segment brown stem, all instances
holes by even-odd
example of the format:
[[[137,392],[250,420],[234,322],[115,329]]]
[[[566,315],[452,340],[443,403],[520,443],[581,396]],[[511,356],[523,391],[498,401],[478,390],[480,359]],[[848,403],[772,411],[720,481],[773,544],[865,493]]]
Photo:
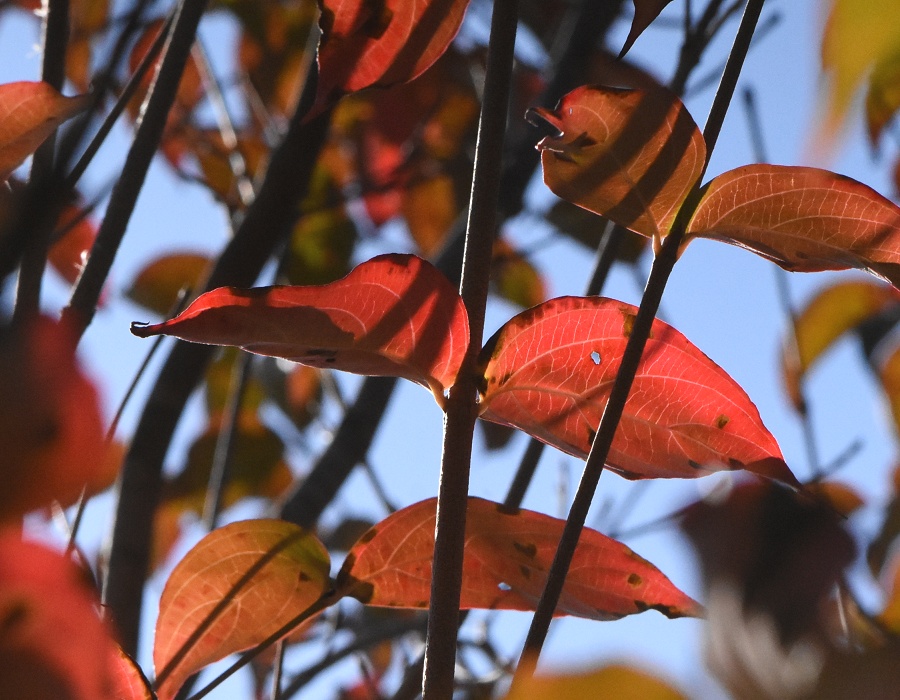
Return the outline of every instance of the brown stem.
[[[519,682],[533,673],[555,610],[582,530],[620,419],[669,276],[674,266],[687,224],[698,202],[699,185],[697,185],[680,211],[670,233],[665,239],[655,260],[621,363],[599,426],[551,568],[528,633],[514,682]],[[748,0],[722,79],[711,109],[704,135],[711,154],[718,137],[765,0]]]
[[[479,125],[460,291],[469,315],[470,344],[457,381],[451,390],[446,408],[443,450],[438,498],[435,545],[423,683],[423,699],[452,698],[453,692],[468,487],[478,384],[474,370],[482,339],[493,243],[495,236],[503,148],[508,110],[515,40],[518,18],[518,0],[495,0],[489,42],[484,94]]]

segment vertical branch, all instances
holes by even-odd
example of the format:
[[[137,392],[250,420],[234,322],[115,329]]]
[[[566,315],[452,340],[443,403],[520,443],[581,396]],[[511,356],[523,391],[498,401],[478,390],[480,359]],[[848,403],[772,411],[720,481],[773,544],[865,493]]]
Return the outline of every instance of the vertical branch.
[[[492,248],[495,234],[501,170],[518,14],[518,0],[494,0],[483,101],[479,125],[460,291],[469,315],[470,343],[457,382],[450,391],[445,418],[443,452],[438,500],[433,571],[424,667],[423,699],[452,698],[453,692],[469,473],[476,411],[477,381],[474,368],[483,333]]]
[[[161,64],[143,109],[136,135],[127,156],[121,177],[113,190],[107,211],[84,269],[73,291],[69,304],[63,312],[82,333],[91,322],[104,284],[110,270],[142,188],[151,162],[161,142],[169,111],[175,99],[180,81],[194,41],[198,24],[209,0],[181,0]]]
[[[27,242],[20,268],[13,319],[17,323],[39,312],[41,288],[53,222],[48,218],[41,221],[41,226],[36,228],[31,239]],[[69,0],[44,0],[42,4],[43,15],[42,34],[42,80],[61,92],[65,80],[65,62],[69,30]],[[30,179],[33,183],[43,182],[53,172],[56,137],[52,134],[34,154]]]
[[[611,393],[604,411],[558,548],[526,639],[515,680],[520,680],[532,674],[541,651],[582,530],[620,419],[669,276],[675,264],[686,226],[698,202],[699,187],[698,183],[679,212],[671,232],[666,238],[653,264],[643,297]],[[710,112],[704,134],[710,154],[715,146],[765,0],[749,0],[747,5]]]

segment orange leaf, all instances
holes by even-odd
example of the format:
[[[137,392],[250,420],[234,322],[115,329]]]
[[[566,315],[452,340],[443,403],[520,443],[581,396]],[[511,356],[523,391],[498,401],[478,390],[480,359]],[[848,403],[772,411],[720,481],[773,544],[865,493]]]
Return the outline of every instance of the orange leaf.
[[[529,677],[513,687],[504,700],[544,700],[548,698],[564,698],[568,700],[594,700],[598,698],[614,698],[618,700],[686,700],[685,696],[657,678],[635,668],[621,665],[611,665],[593,671],[577,674]]]
[[[74,284],[78,278],[86,262],[89,253],[97,234],[97,226],[87,213],[77,206],[70,205],[63,208],[56,226],[63,233],[51,246],[48,253],[48,261],[67,283]]]
[[[461,608],[534,610],[540,596],[565,523],[544,514],[525,510],[507,511],[499,504],[470,496],[468,503]],[[556,613],[606,621],[654,608],[668,617],[698,616],[701,606],[675,587],[658,569],[624,545],[593,530],[583,530]],[[369,605],[427,609],[430,593],[435,524],[436,499],[429,499],[400,510],[372,528],[351,550],[337,578],[336,589]]]
[[[91,382],[80,370],[74,354],[74,338],[65,327],[42,316],[14,337],[8,330],[0,340],[0,460],[4,479],[0,497],[0,521],[14,520],[33,509],[48,506],[54,499],[64,506],[72,504],[87,484],[105,487],[104,475],[109,471],[105,458],[107,453],[97,394]]]
[[[245,290],[221,288],[200,296],[181,315],[165,323],[146,326],[132,324],[133,334],[143,337],[164,333],[195,342],[237,346],[258,354],[281,357],[315,367],[338,369],[361,374],[400,376],[430,387],[438,398],[454,381],[468,343],[468,320],[463,302],[449,281],[432,265],[413,255],[381,255],[356,267],[346,278],[319,287],[281,286]]]
[[[62,123],[84,109],[88,100],[87,96],[64,97],[47,83],[22,81],[0,85],[0,183],[6,180],[15,169]]]
[[[667,89],[637,90],[583,86],[566,95],[556,111],[537,109],[530,113],[543,119],[559,131],[559,135],[546,137],[539,142],[545,183],[558,196],[648,237],[661,238],[668,232],[681,205],[700,176],[707,151],[703,137],[681,101]]]
[[[161,598],[154,645],[154,663],[157,670],[159,700],[172,698],[186,679],[201,668],[228,655],[255,646],[318,600],[328,588],[330,564],[327,552],[318,540],[295,525],[280,520],[252,520],[233,523],[212,532],[197,544],[174,569],[167,582]],[[185,644],[188,652],[179,660],[177,656]]]
[[[619,55],[620,60],[627,53],[636,40],[643,32],[656,18],[665,7],[672,0],[634,0],[635,11],[631,27],[629,34]]]
[[[479,359],[485,376],[480,417],[520,428],[537,438],[581,459],[588,455],[638,309],[628,304],[599,297],[561,297],[520,313],[501,328],[485,346]],[[675,329],[658,320],[654,324],[606,465],[626,478],[699,477],[720,469],[745,469],[792,484],[797,482],[785,464],[778,445],[761,421],[758,411],[744,391],[720,368]]]
[[[900,108],[900,53],[896,53],[876,65],[870,77],[865,102],[866,120],[870,142],[876,146],[884,129]]]
[[[705,186],[702,198],[688,226],[688,237],[700,237],[720,240],[743,247],[775,262],[786,270],[804,272],[860,268],[894,284],[900,284],[900,208],[867,186],[849,178],[815,168],[759,164],[740,167],[718,176]]]
[[[543,278],[539,272],[529,260],[502,238],[498,238],[494,243],[491,273],[491,280],[500,296],[523,308],[528,308],[536,305],[546,300],[546,292]]]
[[[868,281],[853,280],[836,284],[819,292],[798,315],[795,322],[796,346],[791,336],[785,340],[782,364],[785,384],[795,406],[801,406],[800,382],[813,363],[838,339],[890,305],[900,302],[900,295],[891,287]]]
[[[455,36],[462,22],[469,0],[426,0],[419,2],[404,0],[384,0],[375,4],[364,0],[318,0],[322,11],[320,21],[322,32],[318,56],[320,71],[317,100],[319,110],[335,101],[342,95],[376,85],[383,87],[411,80],[421,74],[441,56]]]
[[[898,435],[900,435],[900,348],[896,348],[884,361],[878,369],[878,376],[884,391],[888,399],[894,421],[894,425]]]
[[[120,648],[116,648],[112,661],[112,670],[116,691],[115,700],[156,700],[156,696],[153,692],[149,682],[138,664]]]
[[[66,558],[43,546],[21,540],[18,532],[11,528],[0,535],[0,646],[0,698],[70,698],[97,700],[134,700],[141,695],[123,694],[113,669],[118,652],[106,628],[95,612],[98,602],[87,587],[81,574]],[[110,688],[119,688],[119,694],[111,695]]]

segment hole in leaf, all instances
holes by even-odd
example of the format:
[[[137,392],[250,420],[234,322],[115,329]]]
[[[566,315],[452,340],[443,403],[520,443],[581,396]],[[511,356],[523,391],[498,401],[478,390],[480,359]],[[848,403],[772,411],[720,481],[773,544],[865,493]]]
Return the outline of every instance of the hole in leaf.
[[[502,591],[506,592],[511,590],[511,586],[508,584],[504,582],[500,582],[499,584],[498,582],[498,589]]]
[[[595,365],[600,365],[602,361],[600,353],[598,351],[594,351],[589,354],[591,359]]]

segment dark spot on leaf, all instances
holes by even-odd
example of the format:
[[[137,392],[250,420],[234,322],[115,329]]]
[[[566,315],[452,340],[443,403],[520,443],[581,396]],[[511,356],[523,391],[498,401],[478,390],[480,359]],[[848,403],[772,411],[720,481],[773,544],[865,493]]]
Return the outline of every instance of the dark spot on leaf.
[[[365,544],[371,541],[378,533],[378,528],[372,528],[362,535],[357,542],[357,544]]]
[[[702,464],[690,459],[688,459],[688,464],[691,468],[696,469],[700,469],[702,468]]]
[[[525,578],[530,580],[531,574],[531,569],[528,567],[524,565],[520,566],[520,571]]]
[[[421,600],[414,603],[414,607],[421,608],[428,608],[430,603],[426,600]],[[404,607],[406,606],[398,605],[395,607]]]
[[[722,429],[728,424],[730,419],[724,414],[720,414],[716,420],[716,424],[717,428]]]
[[[602,361],[601,355],[598,351],[594,351],[590,353],[590,357],[592,361],[595,365],[600,365]]]
[[[644,612],[651,608],[649,605],[643,601],[639,600],[634,600],[633,602],[636,609],[640,612]]]
[[[531,559],[535,557],[537,553],[537,549],[534,543],[523,544],[518,542],[513,542],[515,549],[520,553]]]
[[[15,601],[8,609],[0,621],[0,636],[12,633],[14,627],[21,625],[25,621],[28,616],[29,609],[27,605],[24,601]]]
[[[623,317],[623,336],[627,338],[630,337],[634,324],[636,316],[633,314],[624,310],[622,311]]]
[[[310,576],[304,572],[302,571],[300,572],[299,573],[298,580],[301,582],[307,582],[312,580]]]
[[[514,370],[508,370],[498,381],[496,386],[501,387],[509,381],[513,374]]]
[[[641,576],[636,573],[631,573],[628,577],[627,581],[630,586],[634,587],[638,587],[642,585],[643,581]]]

